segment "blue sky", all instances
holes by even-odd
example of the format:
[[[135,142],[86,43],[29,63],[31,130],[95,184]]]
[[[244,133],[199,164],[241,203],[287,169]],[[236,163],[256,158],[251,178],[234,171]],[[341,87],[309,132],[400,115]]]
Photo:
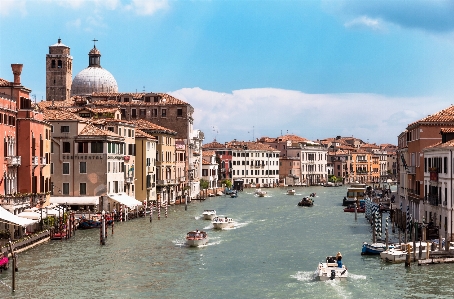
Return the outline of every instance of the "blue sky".
[[[86,0],[1,0],[0,17],[0,78],[13,81],[10,63],[23,63],[22,83],[40,100],[45,96],[45,57],[49,47],[60,37],[63,43],[70,47],[73,58],[73,77],[88,65],[88,52],[93,46],[93,38],[98,39],[97,48],[102,52],[101,65],[116,77],[120,92],[167,92],[191,104],[195,109],[195,127],[204,131],[208,143],[215,138],[221,142],[237,139],[248,140],[264,136],[274,137],[290,133],[314,140],[340,135],[353,136],[376,143],[397,143],[397,136],[410,123],[449,106],[454,99],[454,1],[244,1]]]

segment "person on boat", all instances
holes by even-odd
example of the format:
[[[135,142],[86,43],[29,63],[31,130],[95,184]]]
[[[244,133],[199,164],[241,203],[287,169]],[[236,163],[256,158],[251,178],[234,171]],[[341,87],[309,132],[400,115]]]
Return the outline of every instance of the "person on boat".
[[[337,262],[339,268],[342,268],[342,256],[340,252],[338,252],[336,256]]]

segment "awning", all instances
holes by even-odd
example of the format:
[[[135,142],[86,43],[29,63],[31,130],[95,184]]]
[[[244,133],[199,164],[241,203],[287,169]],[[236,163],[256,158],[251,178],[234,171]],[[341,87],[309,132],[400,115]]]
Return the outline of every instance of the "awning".
[[[6,222],[22,226],[24,227],[37,222],[36,220],[33,220],[19,217],[19,216],[13,214],[2,207],[0,205],[0,220],[6,221]]]
[[[24,218],[36,220],[40,220],[41,218],[41,214],[38,212],[28,211],[24,211],[16,215],[22,218]],[[45,210],[43,216],[45,217]]]
[[[95,196],[77,197],[55,197],[51,196],[50,199],[50,203],[61,204],[61,205],[65,204],[72,205],[98,205],[99,203],[99,196]]]
[[[130,196],[124,193],[116,193],[114,194],[108,194],[108,197],[115,201],[120,202],[118,203],[123,204],[130,208],[133,208],[137,206],[141,206],[142,204],[143,203]]]

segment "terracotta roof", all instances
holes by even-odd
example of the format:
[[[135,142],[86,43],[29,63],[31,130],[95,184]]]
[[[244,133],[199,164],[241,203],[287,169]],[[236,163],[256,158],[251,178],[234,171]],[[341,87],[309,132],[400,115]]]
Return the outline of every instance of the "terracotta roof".
[[[216,141],[213,142],[205,144],[203,144],[202,148],[204,149],[219,148],[223,148],[227,147],[225,145],[220,143]]]
[[[78,135],[79,136],[104,136],[121,137],[123,137],[115,133],[108,130],[104,130],[97,127],[91,124],[87,124]]]
[[[133,100],[137,100],[140,102],[135,102],[132,104],[137,105],[153,106],[158,105],[185,105],[189,104],[185,102],[165,93],[113,93],[101,92],[99,93],[93,93],[91,98],[110,98],[107,100],[101,100],[97,99],[93,104],[98,105],[112,105],[127,106],[131,105],[131,102],[119,102],[113,98],[118,98],[127,96],[132,98]],[[161,97],[160,102],[144,102],[143,100],[145,96],[151,94],[155,94]]]
[[[262,143],[256,142],[235,141],[234,141],[233,141],[226,143],[226,147],[229,148],[239,150],[252,150],[271,151],[279,151],[267,145]]]
[[[441,128],[441,133],[454,133],[454,128]]]
[[[202,159],[202,165],[210,165],[212,164],[208,161],[204,159]]]
[[[135,137],[138,138],[147,138],[156,139],[156,137],[146,133],[139,129],[136,129],[135,132]]]
[[[10,86],[11,84],[10,82],[4,79],[0,78],[0,86]]]
[[[419,123],[435,123],[446,122],[450,123],[454,122],[454,106],[451,105],[451,106],[442,110],[417,121],[412,123],[407,126],[410,127]]]
[[[213,151],[203,151],[202,154],[202,156],[214,156],[215,154],[215,152]]]
[[[88,122],[88,119],[84,118],[81,117],[71,112],[63,110],[55,109],[44,109],[43,112],[43,116],[44,120],[49,121],[53,121],[57,120],[62,121],[62,120],[77,121]]]
[[[309,141],[306,138],[300,137],[296,135],[291,134],[287,134],[287,135],[280,136],[276,139],[284,141],[291,141],[300,142]]]
[[[161,131],[168,134],[177,134],[177,132],[166,128],[155,124],[149,121],[143,119],[139,119],[137,120],[132,120],[131,122],[135,124],[137,127],[138,128],[142,130]]]

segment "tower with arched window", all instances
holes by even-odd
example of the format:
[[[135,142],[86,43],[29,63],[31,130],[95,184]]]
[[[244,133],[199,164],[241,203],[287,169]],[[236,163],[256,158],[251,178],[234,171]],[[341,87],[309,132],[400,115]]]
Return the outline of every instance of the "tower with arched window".
[[[56,101],[63,101],[70,98],[71,87],[72,83],[72,57],[70,54],[70,48],[62,43],[60,37],[56,44],[49,46],[49,54],[46,54],[46,100],[49,101],[55,100]]]

